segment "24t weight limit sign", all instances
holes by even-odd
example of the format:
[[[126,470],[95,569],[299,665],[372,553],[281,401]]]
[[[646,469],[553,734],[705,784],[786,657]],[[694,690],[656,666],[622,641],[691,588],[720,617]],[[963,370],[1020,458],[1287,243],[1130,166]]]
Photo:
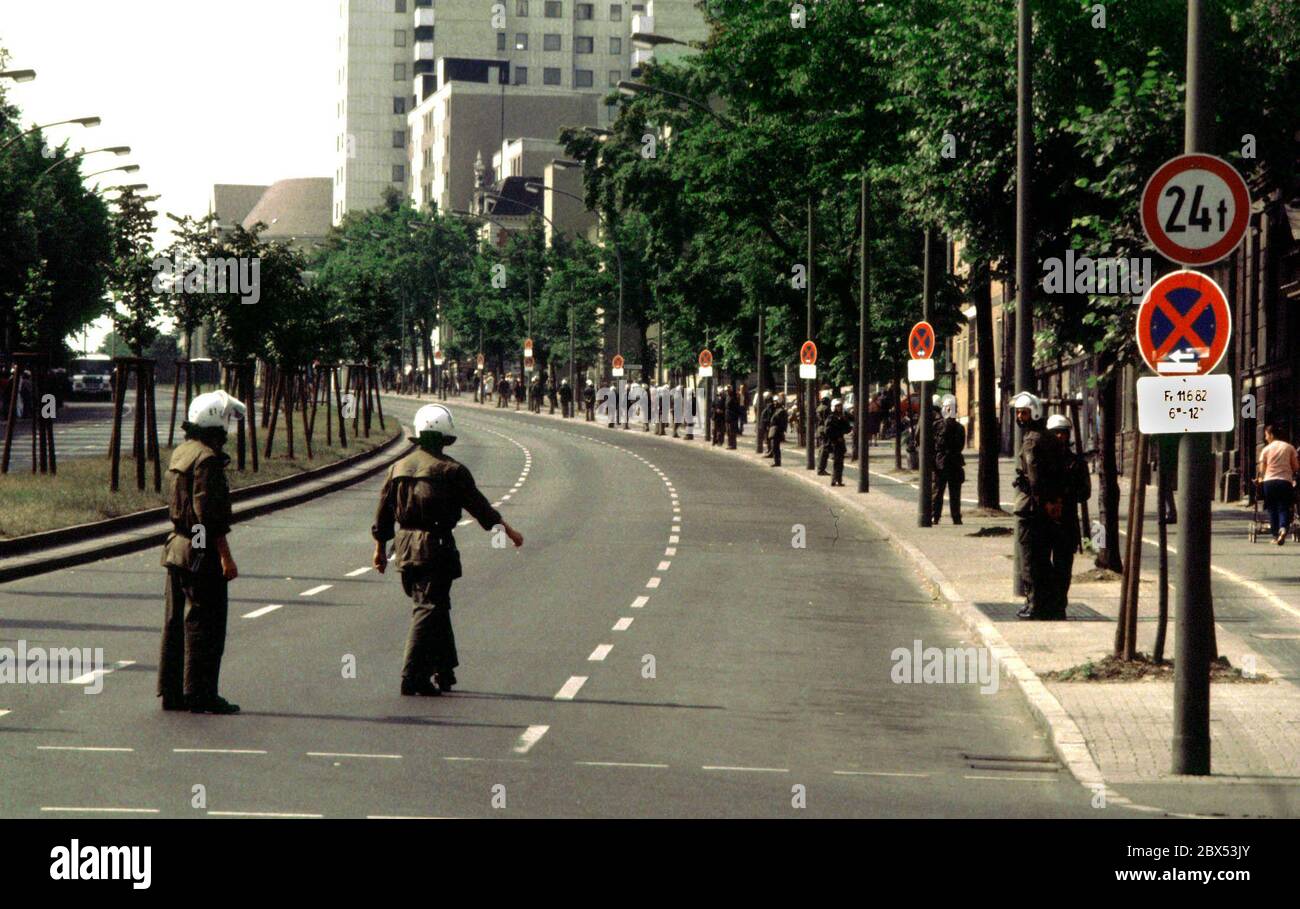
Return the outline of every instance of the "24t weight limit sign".
[[[1152,175],[1143,192],[1141,214],[1144,231],[1154,247],[1169,260],[1187,266],[1203,266],[1219,261],[1235,249],[1244,236],[1250,217],[1250,200],[1248,188],[1239,173],[1228,162],[1214,156],[1196,153],[1178,156],[1165,163]]]

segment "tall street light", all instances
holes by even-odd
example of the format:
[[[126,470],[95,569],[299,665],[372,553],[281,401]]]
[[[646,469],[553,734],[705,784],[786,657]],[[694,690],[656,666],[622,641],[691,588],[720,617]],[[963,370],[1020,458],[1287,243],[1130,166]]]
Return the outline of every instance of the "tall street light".
[[[120,172],[127,173],[135,173],[140,170],[140,166],[132,164],[102,170],[85,175],[84,179],[108,173]]]
[[[24,137],[38,131],[61,125],[76,124],[91,128],[99,126],[102,121],[99,116],[77,118],[34,126],[19,133],[0,145],[0,151],[3,151]]]
[[[132,152],[130,146],[114,146],[88,150],[83,150],[75,154],[63,158],[44,170],[39,176],[44,177],[56,169],[72,161],[76,161],[93,154],[102,153],[111,153],[121,157]]]
[[[9,79],[16,82],[28,82],[36,79],[36,71],[31,69],[26,69],[22,70],[18,70],[0,71],[0,79]]]

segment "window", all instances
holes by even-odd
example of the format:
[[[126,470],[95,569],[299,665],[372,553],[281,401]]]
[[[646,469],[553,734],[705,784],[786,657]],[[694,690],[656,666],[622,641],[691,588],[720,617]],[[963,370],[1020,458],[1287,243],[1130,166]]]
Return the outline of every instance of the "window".
[[[575,19],[580,20],[592,20],[594,16],[594,5],[590,3],[577,3],[575,7]]]
[[[528,50],[528,33],[517,33],[515,37],[515,50]]]
[[[610,9],[610,21],[622,21],[622,4],[611,4]]]
[[[594,52],[594,38],[589,36],[575,36],[574,41],[574,50],[575,54],[590,54]]]
[[[498,32],[496,36],[497,40],[497,50],[502,51],[506,50],[506,32]]]
[[[405,47],[406,43],[407,31],[404,29],[399,29],[394,31],[394,46],[399,47]]]
[[[590,70],[576,69],[574,75],[574,88],[589,88],[593,86],[593,71]]]
[[[406,134],[404,130],[395,130],[392,134],[392,148],[404,148],[406,144]]]
[[[405,96],[395,96],[393,99],[393,114],[406,114],[406,100]]]
[[[516,66],[514,70],[514,84],[519,85],[528,85],[528,68],[525,66]]]
[[[405,169],[404,165],[392,165],[392,182],[397,183],[401,183],[405,182]]]
[[[612,55],[622,55],[621,38],[619,37],[611,37],[609,43],[609,53]]]
[[[406,78],[406,67],[405,63],[398,63],[394,65],[394,81],[404,81]]]
[[[529,13],[528,4],[528,0],[517,0],[516,5],[516,15],[519,17],[528,17]]]
[[[561,51],[561,34],[544,34],[543,51]]]
[[[546,85],[561,85],[561,74],[559,68],[547,67],[543,71],[543,83]]]
[[[621,81],[621,70],[609,70],[609,81],[608,83],[609,87],[617,87],[618,82]]]
[[[557,0],[546,0],[544,7],[544,16],[547,18],[562,18],[562,3]]]
[[[407,13],[407,5],[406,0],[395,0],[395,13],[402,14]]]

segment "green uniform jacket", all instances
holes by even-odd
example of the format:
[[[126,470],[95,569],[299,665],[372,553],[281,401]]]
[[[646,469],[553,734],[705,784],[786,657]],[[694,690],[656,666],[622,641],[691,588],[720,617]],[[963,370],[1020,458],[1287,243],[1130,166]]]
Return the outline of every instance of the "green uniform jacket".
[[[166,540],[161,561],[162,566],[197,571],[202,557],[215,546],[215,541],[229,532],[232,518],[229,490],[225,473],[229,457],[196,440],[191,439],[184,442],[174,450],[169,463],[168,474],[171,493],[170,516],[174,529]],[[195,529],[202,526],[201,536]],[[194,546],[201,539],[203,546]]]
[[[433,454],[423,449],[418,449],[391,467],[382,490],[372,533],[374,540],[383,543],[394,539],[395,566],[400,570],[410,567],[446,569],[452,578],[460,577],[460,564],[453,533],[464,508],[486,531],[502,523],[502,517],[479,490],[468,468],[445,454]]]
[[[1026,517],[1038,512],[1042,504],[1062,498],[1065,484],[1064,469],[1059,446],[1050,433],[1046,432],[1041,421],[1036,421],[1025,427],[1018,456],[1018,471],[1028,482],[1017,487],[1015,514]]]

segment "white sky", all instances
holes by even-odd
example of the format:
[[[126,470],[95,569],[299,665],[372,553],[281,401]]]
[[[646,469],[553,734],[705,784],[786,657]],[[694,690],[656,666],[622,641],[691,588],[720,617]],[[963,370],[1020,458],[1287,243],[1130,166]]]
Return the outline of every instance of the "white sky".
[[[25,125],[96,115],[104,120],[99,128],[57,127],[46,132],[52,143],[69,137],[71,150],[128,144],[131,156],[92,155],[82,164],[83,173],[133,162],[140,172],[106,174],[89,181],[103,186],[142,182],[161,197],[155,204],[161,228],[170,224],[163,213],[206,215],[213,183],[267,184],[283,178],[331,176],[334,169],[335,85],[337,10],[336,0],[0,0],[0,45],[10,53],[9,68],[37,70],[35,81],[6,84],[7,97],[22,110]]]

